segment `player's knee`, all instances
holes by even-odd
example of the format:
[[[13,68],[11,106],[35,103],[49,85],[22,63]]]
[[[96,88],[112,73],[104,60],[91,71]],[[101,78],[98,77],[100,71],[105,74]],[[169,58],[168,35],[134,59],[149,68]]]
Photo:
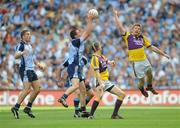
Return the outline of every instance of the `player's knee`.
[[[100,102],[102,98],[103,97],[96,97],[95,100],[96,101]]]
[[[118,99],[122,101],[125,97],[126,96],[125,92],[121,92],[118,97]]]
[[[80,87],[82,88],[79,88],[81,94],[85,94],[86,93],[86,89],[84,87]]]
[[[126,95],[125,92],[122,92],[122,98],[124,99]]]

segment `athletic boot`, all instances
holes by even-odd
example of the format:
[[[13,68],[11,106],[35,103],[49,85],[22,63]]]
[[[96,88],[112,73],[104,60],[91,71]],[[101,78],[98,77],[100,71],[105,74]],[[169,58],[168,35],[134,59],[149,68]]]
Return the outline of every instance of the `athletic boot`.
[[[13,114],[15,118],[15,119],[19,119],[19,115],[18,108],[17,110],[14,106],[13,108],[12,106],[11,111]]]
[[[32,112],[30,108],[25,107],[23,111],[25,112],[23,113],[26,113],[29,117],[34,118],[35,118],[35,117]]]

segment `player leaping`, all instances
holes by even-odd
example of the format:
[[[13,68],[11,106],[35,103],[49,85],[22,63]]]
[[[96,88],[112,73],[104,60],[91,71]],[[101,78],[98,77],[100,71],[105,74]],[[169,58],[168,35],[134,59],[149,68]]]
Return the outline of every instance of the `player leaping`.
[[[152,84],[153,78],[152,73],[152,69],[151,65],[146,56],[144,48],[148,48],[152,51],[157,53],[169,59],[170,57],[159,49],[151,44],[147,37],[142,34],[142,25],[138,23],[135,23],[132,27],[131,32],[127,32],[121,21],[120,21],[118,17],[119,13],[117,10],[113,9],[113,11],[115,19],[116,24],[127,46],[128,50],[129,61],[133,62],[132,63],[135,75],[139,80],[139,82],[138,86],[142,94],[146,97],[148,97],[148,95],[147,91],[151,91],[151,92],[156,95],[159,93],[153,88]],[[145,91],[144,87],[145,81],[145,76],[147,76],[147,87]]]
[[[66,100],[70,94],[71,94],[76,90],[79,88],[80,92],[80,100],[82,112],[85,112],[86,110],[86,104],[85,100],[86,90],[84,82],[83,69],[84,66],[82,58],[84,53],[84,41],[88,38],[94,27],[93,23],[94,15],[88,13],[87,20],[87,27],[84,32],[80,32],[82,31],[80,29],[76,27],[72,27],[72,29],[70,33],[71,39],[72,37],[72,41],[70,44],[69,53],[69,57],[68,62],[69,64],[67,68],[68,75],[71,81],[72,85],[72,86],[68,88],[65,92],[58,100],[64,107],[68,107]]]

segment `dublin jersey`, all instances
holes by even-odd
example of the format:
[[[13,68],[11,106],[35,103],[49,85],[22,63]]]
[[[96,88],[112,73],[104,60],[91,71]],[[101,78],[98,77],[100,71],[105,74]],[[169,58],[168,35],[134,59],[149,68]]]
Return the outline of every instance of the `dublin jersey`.
[[[26,44],[23,42],[22,42],[16,47],[16,51],[22,51],[20,52],[24,51],[27,51],[27,54],[26,55],[22,55],[21,58],[20,67],[22,67],[26,70],[34,70],[35,65],[33,59],[34,58],[33,55],[33,50],[31,45],[30,44]]]
[[[34,69],[35,65],[33,59],[33,50],[31,45],[30,44],[26,44],[23,42],[21,42],[16,48],[17,53],[19,51],[24,52],[22,51],[26,51],[26,54],[22,55],[20,59],[19,73],[22,81],[25,82],[30,82],[38,80],[38,78],[36,74]]]
[[[69,52],[69,59],[68,60],[69,64],[76,63],[74,64],[81,65],[82,61],[81,63],[84,51],[84,44],[82,39],[80,38],[77,39],[73,39],[70,45]]]
[[[69,59],[65,59],[65,60],[60,66],[61,69],[66,68],[69,66]],[[85,66],[87,63],[87,58],[84,56],[82,56],[82,60],[83,64],[82,66]]]

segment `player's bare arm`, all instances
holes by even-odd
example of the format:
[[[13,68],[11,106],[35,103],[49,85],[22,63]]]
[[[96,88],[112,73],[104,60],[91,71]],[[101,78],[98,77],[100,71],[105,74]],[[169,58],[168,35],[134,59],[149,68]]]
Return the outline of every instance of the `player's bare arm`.
[[[93,22],[93,15],[89,14],[87,16],[87,27],[84,31],[82,35],[83,40],[86,40],[88,38],[94,27]]]
[[[113,60],[110,61],[109,59],[107,62],[109,65],[114,66],[115,65],[115,61]]]
[[[163,56],[169,59],[170,59],[170,56],[165,53],[158,48],[154,46],[149,47],[150,50],[157,53],[158,54]]]
[[[66,67],[61,67],[61,68],[56,70],[55,73],[56,73],[56,77],[55,77],[57,81],[57,85],[62,86],[63,84],[63,80],[64,82],[67,78],[67,75],[63,75],[62,77],[62,73],[65,68]]]
[[[62,80],[61,73],[63,70],[64,69],[59,68],[61,69],[59,69],[55,71],[56,75],[56,79],[59,81]]]
[[[18,50],[15,54],[15,59],[16,59],[20,58],[23,54],[23,52],[19,51]]]
[[[96,94],[100,101],[101,97],[102,99],[103,93],[103,83],[99,72],[99,68],[98,70],[95,70],[95,74],[99,84],[100,85],[96,88],[97,94]]]
[[[87,75],[85,81],[86,84],[89,84],[90,78],[93,76],[94,72],[92,65],[91,66],[90,64],[89,69],[87,73]]]
[[[22,56],[27,54],[27,51],[25,50],[23,51],[17,51],[15,54],[15,59],[17,59],[21,57]]]
[[[97,79],[100,86],[103,84],[99,71],[99,69],[95,69],[94,72],[95,70],[95,74]]]
[[[120,13],[121,12],[119,12],[115,9],[113,7],[114,18],[115,16],[114,20],[115,18],[115,22],[121,34],[121,35],[125,35],[126,31],[126,30],[123,25],[121,21],[120,21],[118,17]]]
[[[42,70],[45,70],[45,64],[41,63],[37,61],[34,61],[35,65]]]

